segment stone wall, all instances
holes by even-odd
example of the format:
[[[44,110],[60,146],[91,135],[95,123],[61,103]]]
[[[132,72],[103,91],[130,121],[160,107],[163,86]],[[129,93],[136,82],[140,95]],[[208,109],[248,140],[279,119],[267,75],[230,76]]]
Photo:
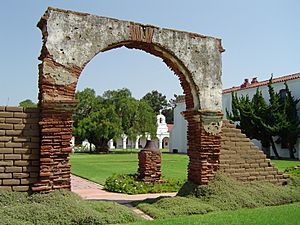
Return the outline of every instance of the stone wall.
[[[268,181],[274,183],[283,183],[288,176],[278,171],[278,169],[271,164],[270,159],[267,159],[265,154],[255,145],[245,136],[247,135],[241,133],[241,130],[236,128],[234,124],[231,124],[227,121],[223,121],[223,126],[222,131],[220,163],[220,170],[231,176],[235,177],[237,179],[242,181],[249,182],[257,180],[261,180]]]
[[[4,106],[0,106],[0,190],[4,190],[27,191],[31,190],[31,186],[36,183],[39,175],[39,151],[40,147],[39,128],[38,122],[39,122],[39,109],[25,109],[20,107]]]

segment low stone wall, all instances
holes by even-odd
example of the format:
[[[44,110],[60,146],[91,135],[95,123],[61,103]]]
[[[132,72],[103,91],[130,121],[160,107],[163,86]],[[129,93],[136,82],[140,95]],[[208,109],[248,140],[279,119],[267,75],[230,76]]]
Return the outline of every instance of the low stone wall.
[[[0,106],[0,190],[30,191],[32,184],[36,183],[39,175],[39,152],[40,146],[39,127],[38,123],[40,114],[38,109],[25,109],[21,107],[4,106]]]
[[[247,135],[241,133],[241,130],[236,128],[234,124],[231,124],[227,121],[223,121],[222,136],[221,145],[220,166],[220,170],[229,175],[234,177],[239,180],[249,182],[257,180],[261,180],[268,181],[272,183],[283,183],[287,177],[289,176],[278,171],[278,169],[271,164],[270,159],[267,159],[265,154],[255,145],[245,136]]]

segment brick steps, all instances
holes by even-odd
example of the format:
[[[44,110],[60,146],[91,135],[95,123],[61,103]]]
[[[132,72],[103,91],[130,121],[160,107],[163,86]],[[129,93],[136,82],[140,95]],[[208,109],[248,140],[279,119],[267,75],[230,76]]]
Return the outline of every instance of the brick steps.
[[[241,130],[236,128],[234,124],[230,124],[227,120],[224,120],[222,130],[221,148],[220,163],[220,170],[229,175],[241,181],[247,182],[256,181],[267,181],[273,183],[283,183],[288,176],[284,174],[271,164],[270,159],[267,159],[265,154],[255,145],[245,135],[241,133]]]

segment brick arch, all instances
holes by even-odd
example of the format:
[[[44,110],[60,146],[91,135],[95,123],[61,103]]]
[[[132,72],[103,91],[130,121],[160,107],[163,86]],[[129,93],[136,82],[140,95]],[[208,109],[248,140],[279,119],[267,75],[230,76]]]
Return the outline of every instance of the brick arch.
[[[222,86],[221,81],[221,52],[224,51],[221,45],[220,39],[186,32],[162,28],[109,18],[59,9],[49,8],[38,23],[43,35],[43,47],[39,58],[42,62],[39,66],[39,105],[41,112],[40,126],[41,130],[40,165],[39,181],[34,185],[33,190],[40,191],[48,191],[58,188],[70,189],[70,174],[69,155],[71,151],[70,142],[72,131],[72,114],[76,105],[75,92],[78,79],[85,65],[99,53],[122,46],[139,49],[161,58],[178,76],[186,96],[187,109],[184,114],[188,122],[188,153],[190,160],[188,171],[188,180],[197,184],[206,184],[213,176],[218,167],[220,147],[221,103]]]

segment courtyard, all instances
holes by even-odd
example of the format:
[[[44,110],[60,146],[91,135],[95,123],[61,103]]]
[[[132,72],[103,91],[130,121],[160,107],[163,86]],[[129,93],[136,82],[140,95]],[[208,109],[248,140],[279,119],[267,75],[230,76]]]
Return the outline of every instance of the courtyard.
[[[299,84],[300,78],[298,56],[299,51],[297,26],[299,2],[293,0],[268,2],[255,0],[246,2],[190,1],[157,2],[153,1],[143,2],[135,0],[121,1],[55,1],[14,0],[3,2],[0,23],[2,27],[0,93],[0,225],[55,225],[146,224],[279,224],[300,224],[300,143]],[[88,152],[76,152],[84,140]],[[155,104],[159,98],[165,103]],[[245,79],[241,86],[236,82]],[[160,123],[164,129],[156,129]],[[154,145],[155,140],[160,150]]]

